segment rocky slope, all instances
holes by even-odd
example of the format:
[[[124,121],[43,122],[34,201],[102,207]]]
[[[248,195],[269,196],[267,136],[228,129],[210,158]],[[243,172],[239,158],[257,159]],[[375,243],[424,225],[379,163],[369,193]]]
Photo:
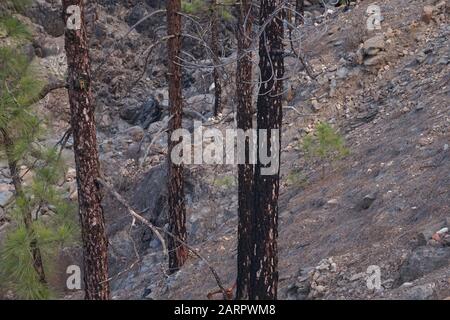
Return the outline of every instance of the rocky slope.
[[[279,295],[281,299],[443,299],[450,296],[450,248],[447,239],[450,215],[450,87],[449,7],[446,1],[392,0],[377,1],[382,13],[381,30],[367,31],[365,10],[373,1],[360,2],[345,13],[341,8],[322,9],[316,2],[307,3],[306,25],[300,29],[301,49],[317,78],[312,80],[296,58],[286,57],[287,72],[282,155],[282,184],[280,200],[279,261],[280,274]],[[166,222],[165,158],[167,138],[163,133],[167,118],[167,90],[164,47],[155,43],[154,37],[164,35],[163,16],[152,18],[144,28],[133,31],[123,40],[130,26],[148,12],[158,10],[158,5],[137,1],[102,1],[92,7],[91,34],[93,68],[95,75],[99,145],[104,174],[135,208],[157,225],[164,226]],[[181,271],[171,276],[164,275],[166,263],[159,243],[145,227],[131,225],[131,219],[112,197],[105,196],[105,205],[110,244],[110,256],[113,297],[117,299],[202,299],[217,286],[206,262],[192,256]],[[225,283],[231,286],[235,277],[237,210],[236,168],[229,166],[204,166],[192,165],[187,167],[186,178],[189,241],[217,271]],[[222,118],[212,119],[211,77],[207,69],[192,68],[185,71],[184,88],[186,107],[184,127],[191,128],[194,118],[223,130],[234,127],[233,85],[226,85],[226,105]],[[45,77],[63,77],[65,67],[61,26],[42,19],[36,12],[58,10],[58,2],[38,0],[25,18],[35,30],[36,38],[33,44],[35,59]],[[332,123],[344,136],[351,155],[324,167],[306,159],[298,143],[320,120]],[[35,108],[54,119],[50,142],[57,141],[67,127],[67,96],[62,90],[52,94]],[[6,168],[2,162],[0,186],[0,207],[13,198]],[[61,270],[68,264],[79,263],[79,250],[71,249],[63,254]],[[373,289],[366,286],[375,265],[380,268],[381,287]],[[66,184],[68,198],[76,200],[75,181],[71,169]],[[229,63],[223,76],[233,80],[234,64]],[[192,44],[185,44],[201,59],[209,58]],[[79,298],[81,293],[65,292],[67,300]],[[65,154],[69,164],[72,160],[69,144]],[[144,63],[147,54],[151,59],[145,71]],[[0,209],[0,223],[7,220]],[[222,59],[232,62],[233,55]],[[0,226],[0,236],[7,224]]]

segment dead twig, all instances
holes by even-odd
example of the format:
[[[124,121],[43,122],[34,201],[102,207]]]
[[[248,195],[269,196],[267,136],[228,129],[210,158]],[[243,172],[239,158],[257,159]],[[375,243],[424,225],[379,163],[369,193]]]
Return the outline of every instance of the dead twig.
[[[158,230],[158,228],[151,223],[146,219],[140,215],[136,213],[122,196],[116,191],[105,181],[99,178],[96,181],[100,184],[110,193],[115,197],[117,201],[126,208],[133,219],[132,225],[134,225],[136,220],[137,220],[152,230],[153,233],[157,236],[160,241],[162,245],[164,254],[168,257],[168,252],[165,241],[161,234]]]
[[[203,261],[208,267],[225,299],[229,296],[229,289],[225,288],[221,279],[216,271],[208,261],[208,260],[201,255],[197,250],[180,239],[172,233],[162,228],[155,226],[146,219],[141,216],[135,212],[122,196],[115,191],[107,182],[97,177],[96,181],[100,184],[110,193],[127,209],[129,213],[133,218],[133,225],[135,220],[139,221],[152,230],[161,242],[163,246],[163,250],[167,256],[167,251],[164,239],[161,235],[160,231],[171,237],[183,245],[194,255]]]

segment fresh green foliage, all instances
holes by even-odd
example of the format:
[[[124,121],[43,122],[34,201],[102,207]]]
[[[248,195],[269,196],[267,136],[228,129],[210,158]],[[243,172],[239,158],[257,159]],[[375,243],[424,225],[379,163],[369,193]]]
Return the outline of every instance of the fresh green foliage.
[[[51,274],[57,252],[62,247],[70,244],[77,240],[78,228],[74,206],[65,198],[59,185],[64,177],[65,167],[59,156],[59,152],[54,148],[45,148],[38,143],[42,130],[42,120],[34,112],[32,105],[38,98],[44,84],[37,80],[29,61],[15,45],[20,45],[21,41],[9,41],[13,44],[8,47],[0,47],[0,151],[6,151],[5,136],[12,140],[12,146],[8,143],[8,161],[27,164],[33,178],[30,184],[23,187],[23,191],[18,194],[14,205],[7,213],[11,223],[6,237],[0,250],[0,286],[14,290],[16,295],[25,299],[46,299],[52,297],[51,289],[40,281],[35,269],[30,247],[31,242],[35,241],[41,253],[46,274]],[[12,39],[29,41],[29,34],[26,28],[16,19],[8,15],[9,10],[18,10],[27,2],[15,0],[1,3],[0,9],[7,8],[0,13],[0,30],[6,31],[6,36]],[[23,217],[31,215],[34,217],[31,228],[26,228]]]
[[[6,33],[5,36],[21,39],[29,39],[30,37],[30,33],[24,24],[19,21],[19,20],[15,18],[10,16],[5,16],[7,17],[0,17],[0,30],[4,31]]]
[[[51,273],[54,268],[54,258],[60,248],[75,243],[79,233],[74,206],[64,198],[62,191],[58,189],[57,185],[64,175],[64,166],[55,149],[51,148],[47,150],[43,149],[40,153],[31,185],[25,189],[25,196],[17,198],[15,207],[11,215],[14,227],[10,229],[4,242],[3,247],[0,251],[0,281],[13,289],[19,297],[26,299],[46,299],[51,298],[53,294],[49,288],[40,283],[34,268],[29,246],[30,240],[23,223],[22,218],[31,207],[39,218],[33,221],[33,228],[37,242],[43,258],[46,272]],[[41,218],[44,208],[47,219]]]
[[[5,130],[14,139],[14,152],[13,156],[16,160],[22,158],[39,133],[40,129],[39,126],[40,122],[37,116],[32,113],[30,109],[32,102],[35,100],[42,88],[42,83],[36,79],[30,66],[26,58],[15,49],[3,47],[0,47],[0,130]]]
[[[2,246],[0,258],[0,279],[4,286],[6,281],[19,297],[26,299],[46,299],[50,297],[50,293],[47,287],[40,282],[34,268],[29,246],[30,242],[27,231],[23,225],[19,225],[14,229],[9,232]]]
[[[199,14],[206,14],[210,10],[212,10],[211,7],[212,4],[210,0],[192,0],[188,1],[184,0],[181,3],[182,11],[188,14],[194,15]],[[226,21],[232,21],[234,17],[232,14],[230,9],[236,1],[234,0],[224,0],[219,2],[218,3],[217,8],[222,19]]]
[[[232,11],[230,11],[225,8],[225,9],[222,10],[221,13],[222,18],[226,21],[231,21],[235,18],[234,17],[231,12]]]
[[[235,182],[234,178],[231,176],[227,176],[219,178],[218,178],[214,180],[214,185],[218,187],[221,187],[227,189],[233,186],[234,186]]]
[[[327,123],[320,122],[316,127],[315,132],[307,135],[303,140],[302,147],[307,157],[314,158],[324,162],[328,162],[345,157],[349,154],[349,150],[345,147],[345,143],[343,137],[333,129],[333,127]]]
[[[287,176],[287,184],[291,186],[300,187],[305,187],[308,181],[307,177],[304,175],[300,169],[293,169]]]
[[[197,14],[203,12],[205,12],[208,8],[208,2],[204,0],[193,0],[191,1],[182,1],[181,3],[182,11],[189,14]]]

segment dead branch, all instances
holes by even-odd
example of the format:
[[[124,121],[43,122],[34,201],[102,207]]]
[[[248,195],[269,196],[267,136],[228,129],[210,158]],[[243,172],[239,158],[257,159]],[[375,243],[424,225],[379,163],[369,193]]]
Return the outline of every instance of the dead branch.
[[[133,219],[132,225],[134,225],[136,219],[152,230],[153,233],[157,236],[160,241],[162,245],[164,254],[168,257],[168,253],[164,238],[162,236],[157,227],[156,227],[146,219],[140,215],[136,213],[122,196],[117,192],[108,183],[103,180],[97,178],[97,182],[101,184],[105,189],[115,197],[117,201],[126,208]]]
[[[224,299],[228,298],[227,297],[227,289],[225,288],[221,279],[216,271],[208,261],[208,260],[198,253],[196,249],[189,245],[185,242],[181,240],[172,233],[162,228],[155,226],[146,219],[141,216],[135,212],[123,197],[115,191],[113,187],[111,186],[105,181],[97,177],[96,181],[100,184],[110,193],[127,209],[129,213],[133,218],[133,224],[135,219],[139,221],[151,229],[162,243],[165,254],[167,256],[167,251],[164,240],[159,231],[160,231],[173,238],[186,247],[192,254],[196,256],[203,261],[207,265],[223,295]]]

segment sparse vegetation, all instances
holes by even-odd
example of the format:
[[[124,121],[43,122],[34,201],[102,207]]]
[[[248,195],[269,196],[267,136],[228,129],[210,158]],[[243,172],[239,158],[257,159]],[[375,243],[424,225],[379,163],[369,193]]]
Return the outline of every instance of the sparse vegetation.
[[[6,16],[4,17],[0,17],[0,31],[3,36],[6,36],[19,39],[29,39],[31,35],[29,31],[24,24],[20,22],[17,18],[10,16]]]
[[[344,138],[328,123],[321,122],[315,127],[315,132],[307,135],[302,142],[302,147],[307,157],[322,163],[322,171],[324,174],[325,164],[330,163],[336,160],[341,159],[349,154],[349,150],[345,145]]]
[[[298,188],[303,187],[307,185],[308,180],[307,178],[300,169],[294,169],[287,175],[286,179],[288,186],[300,187]]]
[[[220,177],[215,179],[214,181],[214,185],[217,187],[225,188],[226,189],[230,188],[235,185],[235,181],[234,177],[228,176],[224,176],[226,177]]]
[[[48,285],[42,283],[33,267],[33,260],[29,247],[31,239],[23,220],[23,216],[31,209],[34,214],[33,229],[35,239],[39,246],[46,272],[54,272],[54,258],[62,247],[73,244],[77,241],[79,232],[76,217],[76,207],[64,198],[62,191],[58,189],[57,185],[64,176],[64,166],[57,153],[54,149],[42,151],[39,168],[34,171],[34,177],[30,186],[26,188],[24,194],[16,199],[16,205],[10,213],[12,226],[8,232],[0,253],[0,279],[2,286],[13,289],[17,296],[24,299],[47,299],[55,296],[55,294]],[[51,217],[45,220],[44,217]]]
[[[77,229],[74,217],[75,207],[65,200],[58,184],[64,176],[64,165],[59,156],[59,152],[53,148],[48,149],[40,145],[38,141],[42,133],[42,121],[32,109],[32,105],[42,90],[44,84],[36,78],[35,73],[28,60],[15,45],[0,47],[0,146],[8,163],[16,194],[15,204],[8,211],[8,218],[11,223],[0,251],[0,284],[6,288],[12,288],[18,297],[26,299],[48,299],[52,294],[45,277],[45,270],[50,270],[56,251],[62,245],[73,241],[76,237]],[[0,27],[10,39],[25,40],[29,38],[30,34],[26,27],[16,18],[4,14],[0,19]],[[29,185],[23,183],[22,179],[26,175],[33,175]],[[27,164],[25,172],[20,171],[20,164]],[[52,216],[52,219],[41,219],[41,215]],[[25,2],[13,2],[19,6]]]

